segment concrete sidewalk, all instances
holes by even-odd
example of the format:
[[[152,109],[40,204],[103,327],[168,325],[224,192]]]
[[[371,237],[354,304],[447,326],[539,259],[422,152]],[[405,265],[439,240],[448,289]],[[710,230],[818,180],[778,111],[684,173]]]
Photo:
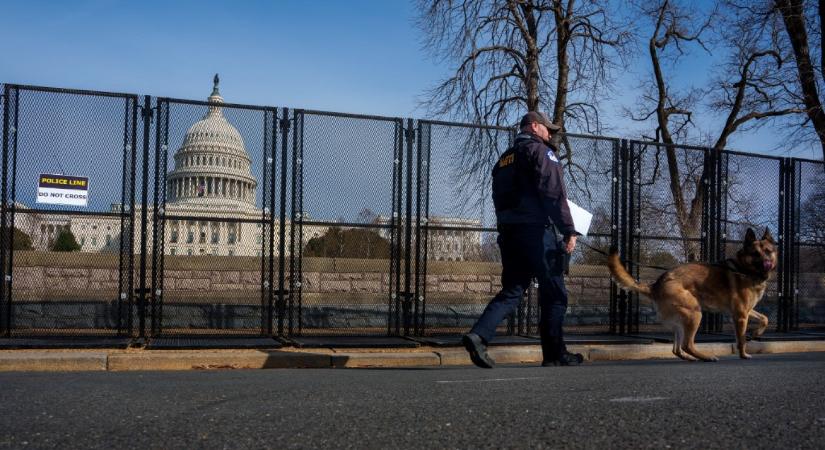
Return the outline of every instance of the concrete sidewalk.
[[[0,350],[0,371],[128,371],[291,368],[390,368],[451,366],[472,365],[463,347],[419,347],[414,349],[384,348],[341,349],[331,348],[309,349],[285,348],[274,350],[148,350],[141,349],[85,350]],[[671,344],[655,343],[651,344],[578,345],[569,346],[570,351],[582,353],[587,361],[607,361],[672,358]],[[541,348],[537,345],[490,346],[489,352],[498,364],[535,364],[541,362]],[[811,341],[748,342],[748,352],[754,355],[770,353],[825,352],[825,340]],[[735,343],[701,343],[697,345],[700,350],[720,356],[736,355]]]

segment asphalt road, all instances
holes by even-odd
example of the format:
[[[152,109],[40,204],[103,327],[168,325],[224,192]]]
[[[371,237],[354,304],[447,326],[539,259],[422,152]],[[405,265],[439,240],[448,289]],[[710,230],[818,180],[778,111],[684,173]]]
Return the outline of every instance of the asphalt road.
[[[541,367],[514,366],[485,370],[468,367],[394,370],[346,369],[228,370],[175,372],[0,373],[0,448],[489,448],[825,448],[825,353],[776,355],[757,355],[750,361],[728,358],[716,363],[691,363],[673,360],[595,363],[579,367]]]

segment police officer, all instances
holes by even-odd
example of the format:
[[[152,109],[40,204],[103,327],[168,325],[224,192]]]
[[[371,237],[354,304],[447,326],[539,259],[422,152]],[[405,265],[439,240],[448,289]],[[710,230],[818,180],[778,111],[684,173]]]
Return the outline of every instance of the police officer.
[[[552,134],[561,128],[550,122],[544,113],[530,111],[520,121],[521,132],[516,137],[514,145],[502,154],[493,170],[493,199],[497,217],[498,239],[502,260],[502,289],[490,302],[470,332],[463,336],[462,342],[476,366],[492,369],[494,362],[487,352],[487,345],[501,321],[515,311],[534,276],[539,282],[540,321],[539,325],[543,357],[542,366],[582,364],[582,355],[568,352],[563,339],[562,326],[567,307],[567,295],[563,278],[565,259],[575,248],[576,236],[567,201],[567,195],[563,180],[563,168],[558,159],[556,149],[550,141]],[[557,232],[563,236],[563,241],[559,240]]]

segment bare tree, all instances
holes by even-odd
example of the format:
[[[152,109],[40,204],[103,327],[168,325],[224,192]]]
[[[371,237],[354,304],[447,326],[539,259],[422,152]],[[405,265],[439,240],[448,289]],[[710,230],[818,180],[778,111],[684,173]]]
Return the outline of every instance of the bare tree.
[[[425,35],[424,47],[435,56],[453,65],[452,73],[425,94],[421,105],[439,117],[481,125],[511,128],[527,110],[549,111],[554,122],[567,128],[598,134],[602,126],[599,114],[599,100],[606,96],[605,88],[612,85],[611,70],[624,60],[630,40],[629,25],[620,8],[608,9],[619,4],[605,0],[418,0],[418,25]],[[488,188],[488,175],[496,158],[506,147],[508,140],[500,128],[476,128],[455,133],[459,139],[448,136],[441,137],[457,143],[452,158],[456,169],[452,175],[458,190],[456,198],[461,208],[481,208],[487,195],[477,196]],[[573,146],[562,140],[560,157],[572,175],[582,177],[588,172],[574,163]],[[576,185],[587,186],[585,181]]]
[[[812,124],[822,148],[823,158],[825,160],[825,117],[820,96],[821,86],[823,75],[821,64],[825,63],[825,46],[822,41],[824,37],[821,30],[823,14],[825,16],[825,1],[819,0],[817,8],[812,1],[806,2],[802,0],[775,0],[773,4],[775,12],[781,16],[791,45],[798,75],[797,79],[801,93],[806,115]],[[813,44],[819,44],[820,58],[818,70],[810,48],[811,43],[808,38],[808,29],[813,30],[815,35],[819,35],[820,41]]]
[[[420,0],[418,24],[427,37],[423,46],[434,55],[456,65],[453,73],[428,92],[423,104],[431,112],[457,120],[489,125],[511,126],[525,110],[547,110],[552,106],[553,121],[561,125],[571,121],[579,128],[592,132],[598,131],[600,126],[597,106],[601,88],[610,83],[610,70],[624,54],[629,35],[626,29],[627,24],[605,9],[605,0]]]
[[[724,115],[724,124],[715,136],[708,137],[712,144],[711,151],[722,151],[731,135],[739,131],[756,128],[764,124],[764,120],[802,113],[794,104],[787,78],[782,76],[783,58],[777,47],[776,29],[770,27],[768,21],[747,13],[749,9],[730,1],[703,14],[697,14],[692,4],[687,6],[675,0],[661,0],[654,2],[640,2],[635,5],[653,23],[647,45],[653,74],[637,105],[641,113],[630,114],[634,120],[643,121],[653,120],[655,127],[655,141],[666,145],[654,149],[665,154],[669,193],[673,202],[665,207],[673,208],[686,257],[698,255],[698,244],[687,239],[699,238],[701,215],[706,196],[705,173],[701,155],[697,153],[692,157],[676,148],[675,144],[687,141],[696,114],[704,98],[710,99],[709,110]],[[711,84],[706,89],[694,88],[679,92],[671,86],[671,76],[665,71],[668,66],[677,64],[686,51],[686,46],[693,45],[711,54],[704,42],[712,38],[728,56]],[[717,23],[718,34],[709,34],[712,23]]]
[[[771,119],[782,118],[798,118],[805,110],[799,107],[790,64],[784,64],[788,57],[783,49],[781,31],[776,22],[761,11],[740,0],[726,0],[719,18],[719,31],[716,37],[719,46],[727,55],[709,89],[710,99],[709,109],[726,113],[724,125],[715,139],[713,149],[719,151],[726,147],[730,136],[737,132],[751,131],[764,125]]]

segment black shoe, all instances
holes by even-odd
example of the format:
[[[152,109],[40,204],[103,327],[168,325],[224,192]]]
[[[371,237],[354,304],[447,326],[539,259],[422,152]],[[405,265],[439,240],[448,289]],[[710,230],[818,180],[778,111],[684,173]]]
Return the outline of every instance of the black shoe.
[[[480,368],[493,368],[495,364],[494,362],[487,353],[486,346],[478,335],[474,333],[467,333],[462,338],[462,343],[468,352],[473,363]]]
[[[576,353],[565,352],[564,354],[557,359],[542,362],[542,367],[557,366],[573,366],[582,364],[584,360],[583,355]]]

